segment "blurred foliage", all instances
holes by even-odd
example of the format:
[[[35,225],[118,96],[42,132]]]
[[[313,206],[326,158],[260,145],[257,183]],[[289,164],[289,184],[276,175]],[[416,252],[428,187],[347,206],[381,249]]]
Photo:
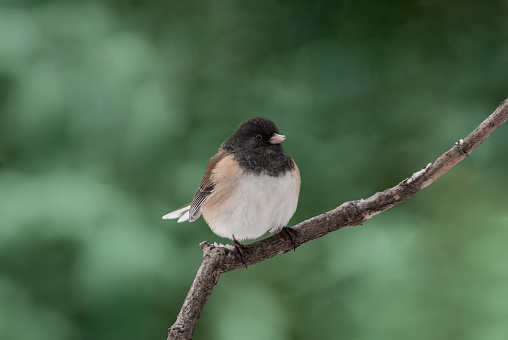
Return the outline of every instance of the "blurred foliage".
[[[198,243],[204,240],[226,242],[209,231],[203,219],[190,225],[161,220],[161,216],[191,200],[209,158],[241,122],[253,116],[270,117],[288,138],[284,146],[300,167],[303,180],[299,207],[292,224],[334,208],[344,201],[365,197],[396,184],[431,161],[472,130],[508,95],[508,4],[507,0],[477,1],[229,1],[66,1],[2,0],[0,7],[0,339],[164,339],[180,308],[202,257]],[[205,308],[195,334],[197,339],[502,339],[508,338],[507,196],[508,134],[505,125],[472,155],[421,194],[361,226],[334,233],[267,262],[222,276]]]

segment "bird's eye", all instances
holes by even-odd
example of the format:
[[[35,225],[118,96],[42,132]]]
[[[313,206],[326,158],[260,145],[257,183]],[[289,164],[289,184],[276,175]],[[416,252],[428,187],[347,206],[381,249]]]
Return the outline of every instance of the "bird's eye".
[[[259,140],[263,139],[262,138],[262,135],[260,134],[256,134],[254,137]]]

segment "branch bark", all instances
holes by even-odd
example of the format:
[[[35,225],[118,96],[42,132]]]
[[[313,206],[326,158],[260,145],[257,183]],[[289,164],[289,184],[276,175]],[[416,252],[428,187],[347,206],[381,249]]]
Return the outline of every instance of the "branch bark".
[[[332,232],[346,227],[360,225],[374,216],[410,198],[415,194],[431,184],[455,165],[473,152],[485,139],[508,119],[508,97],[500,104],[496,110],[465,138],[458,141],[453,147],[427,166],[393,187],[377,193],[366,199],[357,200],[346,202],[332,210],[304,221],[292,227],[298,231],[294,241],[298,246]],[[221,274],[245,267],[232,247],[213,245],[205,241],[200,244],[203,252],[203,260],[175,322],[169,330],[168,339],[192,339],[194,330],[208,297],[217,283]],[[293,242],[281,232],[268,238],[246,245],[243,251],[246,265],[252,265],[273,257],[287,252],[293,249]]]

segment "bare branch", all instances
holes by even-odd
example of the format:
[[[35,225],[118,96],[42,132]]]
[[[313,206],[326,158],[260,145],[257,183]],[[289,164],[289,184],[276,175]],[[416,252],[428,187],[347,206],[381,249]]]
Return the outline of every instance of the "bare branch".
[[[344,227],[360,225],[372,217],[408,199],[432,183],[475,150],[487,137],[508,119],[508,98],[501,103],[497,109],[470,134],[465,138],[458,141],[453,147],[423,169],[415,173],[395,186],[365,199],[346,202],[335,209],[302,222],[293,227],[298,232],[295,236],[295,241],[298,246]],[[233,248],[212,245],[206,241],[200,244],[203,251],[203,260],[185,300],[175,323],[169,330],[168,339],[192,339],[193,333],[207,299],[217,282],[221,274],[245,267]],[[270,237],[245,246],[243,250],[246,263],[252,265],[294,249],[292,241],[281,232]]]

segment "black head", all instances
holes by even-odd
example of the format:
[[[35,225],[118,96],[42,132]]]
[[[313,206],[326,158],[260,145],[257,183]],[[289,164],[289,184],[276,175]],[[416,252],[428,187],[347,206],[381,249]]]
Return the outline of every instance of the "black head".
[[[232,136],[227,139],[221,146],[224,151],[233,153],[241,166],[250,171],[256,173],[267,173],[272,176],[278,176],[293,168],[293,161],[283,150],[280,144],[286,137],[280,134],[276,126],[270,119],[257,117],[248,120],[241,124]]]
[[[248,120],[242,123],[231,137],[226,140],[223,145],[223,149],[230,151],[264,149],[281,149],[280,144],[284,138],[284,137],[278,134],[279,130],[273,122],[266,118],[256,117]]]

